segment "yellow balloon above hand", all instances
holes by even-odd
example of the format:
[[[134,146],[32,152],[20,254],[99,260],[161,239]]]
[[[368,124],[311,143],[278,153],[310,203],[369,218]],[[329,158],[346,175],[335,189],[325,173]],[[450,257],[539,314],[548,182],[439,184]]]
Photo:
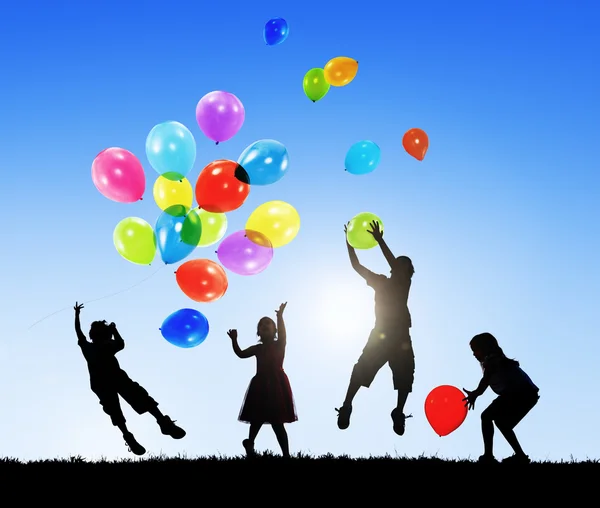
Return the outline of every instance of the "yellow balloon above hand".
[[[282,201],[277,200],[264,203],[256,208],[250,216],[246,224],[245,229],[255,231],[262,234],[268,238],[271,243],[273,248],[281,247],[289,243],[297,236],[300,226],[300,218],[298,213],[292,205]]]
[[[225,213],[210,212],[198,207],[193,209],[191,213],[196,213],[201,222],[201,235],[198,243],[198,247],[205,247],[215,244],[223,238],[227,230],[228,224],[228,220]]]
[[[150,224],[143,219],[136,217],[128,217],[120,221],[116,226],[113,233],[113,242],[119,254],[126,260],[134,264],[147,265],[151,264],[154,259],[157,248],[157,242],[154,230]]]
[[[192,208],[193,198],[193,190],[189,181],[183,176],[171,172],[159,176],[154,183],[153,192],[154,199],[159,208],[164,211],[168,208],[175,205],[182,205],[189,209]]]
[[[324,67],[324,76],[326,81],[332,86],[341,87],[347,85],[356,77],[358,69],[358,61],[348,57],[337,57],[330,60]]]

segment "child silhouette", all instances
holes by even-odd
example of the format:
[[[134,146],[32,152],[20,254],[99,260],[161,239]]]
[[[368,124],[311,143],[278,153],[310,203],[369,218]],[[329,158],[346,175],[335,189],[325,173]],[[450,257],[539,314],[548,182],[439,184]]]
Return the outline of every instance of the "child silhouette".
[[[397,392],[397,404],[391,414],[394,432],[399,435],[403,435],[405,430],[405,419],[411,416],[404,415],[404,407],[414,381],[415,359],[410,334],[411,318],[407,303],[414,269],[410,258],[403,256],[395,257],[383,239],[383,234],[378,221],[372,221],[370,232],[378,243],[391,269],[390,277],[372,272],[360,264],[354,248],[349,244],[346,236],[346,244],[352,267],[375,291],[375,309],[376,321],[361,355],[353,368],[344,402],[340,408],[336,408],[338,415],[338,427],[345,430],[349,426],[353,400],[360,387],[369,387],[377,373],[386,362],[392,370],[394,388]],[[347,234],[347,225],[343,231]]]
[[[507,358],[493,335],[489,333],[482,333],[473,337],[470,342],[470,346],[475,357],[480,363],[483,371],[483,375],[477,388],[471,391],[462,388],[468,396],[463,399],[468,409],[474,409],[476,399],[484,393],[488,386],[498,395],[486,409],[481,413],[481,424],[484,446],[484,453],[478,460],[482,463],[497,463],[493,453],[494,422],[513,450],[515,455],[504,459],[502,463],[511,463],[524,464],[530,463],[530,459],[524,452],[513,430],[522,419],[537,403],[539,399],[539,389],[525,372],[521,369],[518,361]]]
[[[287,338],[283,315],[287,302],[281,304],[276,312],[277,324],[269,317],[261,318],[257,326],[257,333],[260,342],[243,350],[239,347],[237,339],[237,330],[231,329],[227,332],[231,339],[234,352],[240,358],[249,358],[255,356],[257,368],[255,376],[251,379],[238,417],[239,421],[250,424],[248,439],[242,441],[248,457],[255,457],[255,440],[263,424],[271,424],[285,459],[290,457],[288,437],[284,424],[297,421],[294,401],[289,379],[283,368]]]
[[[129,431],[120,404],[119,395],[124,398],[139,415],[148,412],[155,417],[163,435],[169,435],[175,439],[181,439],[187,434],[183,429],[175,425],[169,416],[163,415],[158,408],[158,404],[143,387],[129,378],[126,372],[122,370],[115,355],[125,347],[124,341],[113,322],[109,324],[105,321],[95,321],[91,324],[89,335],[91,342],[87,340],[81,329],[80,320],[80,314],[83,304],[75,303],[75,328],[80,348],[88,366],[91,390],[97,395],[105,413],[109,415],[113,424],[121,430],[124,439],[130,451],[137,455],[143,455],[146,451],[144,447],[138,443],[133,434]]]

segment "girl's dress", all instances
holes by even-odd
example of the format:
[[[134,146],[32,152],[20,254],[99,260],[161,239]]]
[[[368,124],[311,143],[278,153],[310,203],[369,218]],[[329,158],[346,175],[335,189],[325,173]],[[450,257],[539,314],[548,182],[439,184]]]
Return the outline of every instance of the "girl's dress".
[[[285,345],[276,340],[271,343],[258,344],[256,356],[257,366],[257,372],[250,382],[238,418],[240,422],[249,423],[278,424],[289,423],[297,421],[297,417],[293,395],[288,377],[283,368],[283,364],[285,353]]]

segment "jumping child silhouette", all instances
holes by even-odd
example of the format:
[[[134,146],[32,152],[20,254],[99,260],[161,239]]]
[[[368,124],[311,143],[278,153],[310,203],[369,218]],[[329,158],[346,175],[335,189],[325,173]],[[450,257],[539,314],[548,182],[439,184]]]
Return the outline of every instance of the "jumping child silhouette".
[[[295,406],[289,379],[283,368],[287,338],[283,314],[287,302],[281,304],[276,312],[277,324],[269,317],[264,317],[259,320],[257,327],[257,333],[260,342],[242,351],[237,342],[237,330],[231,329],[227,332],[231,339],[234,352],[240,358],[256,357],[257,369],[255,376],[251,379],[238,417],[239,421],[250,424],[249,437],[242,442],[248,457],[255,456],[254,442],[263,424],[271,424],[283,454],[284,458],[290,458],[288,436],[283,424],[297,421]]]
[[[130,451],[137,455],[143,455],[146,451],[144,447],[137,442],[134,436],[128,429],[120,404],[119,395],[139,414],[148,412],[155,417],[163,435],[169,435],[175,439],[181,439],[187,434],[183,429],[175,425],[169,416],[163,415],[158,408],[158,404],[143,387],[129,378],[126,372],[122,370],[115,355],[125,347],[124,341],[113,322],[109,324],[105,321],[95,321],[91,324],[89,335],[92,342],[88,342],[81,329],[80,320],[80,312],[84,305],[76,303],[74,307],[75,313],[75,328],[80,348],[87,363],[90,379],[90,386],[93,392],[97,395],[105,413],[110,416],[113,424],[121,430],[124,439]]]
[[[408,306],[408,298],[414,269],[411,259],[405,256],[395,257],[383,239],[383,234],[378,221],[372,221],[370,232],[378,243],[391,269],[390,277],[372,272],[359,263],[355,250],[348,242],[346,236],[346,243],[352,267],[375,290],[375,309],[376,321],[361,355],[353,368],[345,400],[342,406],[335,409],[338,413],[338,427],[345,430],[349,426],[353,400],[361,386],[368,388],[379,370],[388,362],[392,372],[394,388],[397,392],[397,405],[391,414],[394,432],[399,435],[403,435],[405,430],[405,420],[404,407],[414,381],[415,359],[410,334],[411,318]],[[343,230],[347,234],[347,225]]]
[[[539,389],[525,372],[521,369],[518,361],[507,358],[498,344],[497,340],[491,333],[481,333],[471,338],[470,345],[474,356],[480,363],[483,371],[483,375],[478,386],[473,392],[462,388],[468,395],[463,399],[468,409],[474,409],[476,399],[485,392],[488,386],[498,395],[486,409],[481,413],[481,424],[484,446],[484,453],[478,460],[482,463],[497,463],[493,453],[494,423],[514,451],[514,455],[504,459],[503,463],[528,464],[530,460],[523,450],[513,430],[524,417],[537,403],[539,399]]]

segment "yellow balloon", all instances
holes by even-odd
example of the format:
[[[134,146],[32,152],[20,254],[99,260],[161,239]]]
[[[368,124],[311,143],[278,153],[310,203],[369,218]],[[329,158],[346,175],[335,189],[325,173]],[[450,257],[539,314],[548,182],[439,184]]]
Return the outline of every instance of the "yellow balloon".
[[[198,243],[198,247],[205,247],[216,243],[223,238],[227,230],[228,224],[228,220],[225,213],[209,212],[196,206],[192,211],[197,214],[201,222],[201,235]]]
[[[160,175],[154,183],[153,192],[154,199],[159,208],[164,211],[171,206],[178,205],[182,205],[189,209],[192,207],[193,199],[193,190],[189,181],[180,174],[178,179],[173,177],[174,173],[169,173],[164,175]]]
[[[249,217],[245,229],[260,232],[270,240],[273,248],[281,247],[289,243],[297,236],[300,226],[300,218],[298,213],[292,205],[282,201],[277,200],[264,203],[256,208]]]
[[[324,67],[324,73],[325,79],[331,86],[341,87],[347,85],[356,77],[358,69],[358,61],[348,57],[337,57],[330,60]]]

